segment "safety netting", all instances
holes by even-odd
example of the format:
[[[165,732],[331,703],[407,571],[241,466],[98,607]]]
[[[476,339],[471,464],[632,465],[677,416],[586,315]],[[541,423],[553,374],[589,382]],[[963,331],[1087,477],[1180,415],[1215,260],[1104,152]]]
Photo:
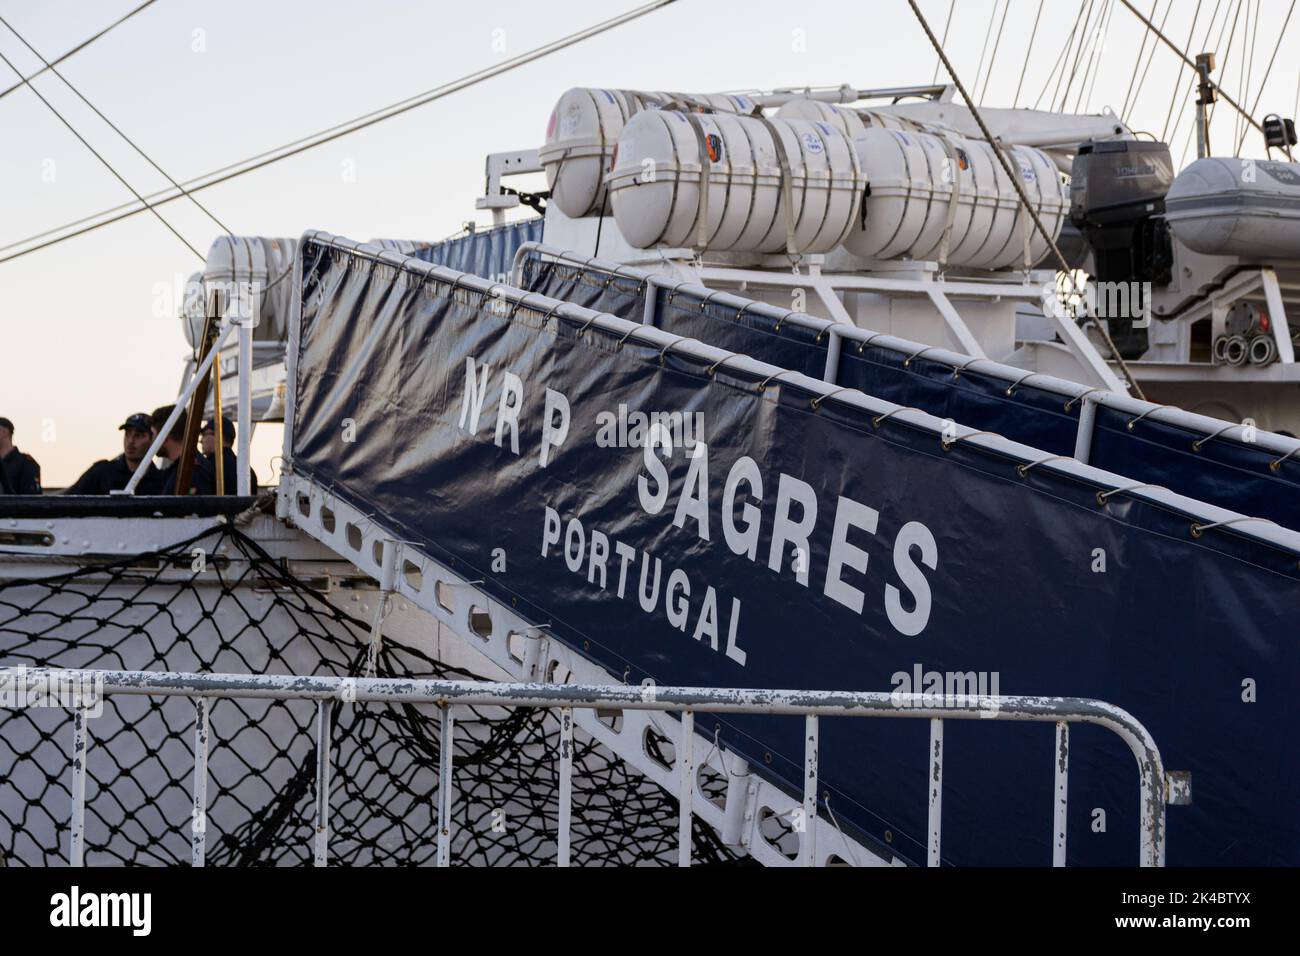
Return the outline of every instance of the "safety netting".
[[[360,676],[366,664],[369,626],[325,598],[316,579],[297,575],[232,523],[164,550],[87,564],[70,573],[0,582],[0,668],[59,668]],[[89,865],[188,865],[194,827],[203,826],[208,865],[305,865],[313,862],[316,774],[315,701],[216,698],[211,705],[206,817],[193,812],[196,705],[188,698],[109,695],[99,716],[90,719],[85,812],[85,862]],[[435,861],[440,756],[438,711],[432,706],[339,702],[331,706],[330,865],[419,865]],[[458,711],[454,746],[451,857],[453,865],[532,865],[554,863],[558,831],[558,718],[545,708],[466,707]],[[59,864],[68,860],[72,794],[70,711],[53,707],[0,708],[0,866]],[[574,865],[670,865],[677,861],[678,800],[577,729],[572,782],[571,854]],[[377,656],[376,677],[476,680],[481,676],[387,640]],[[692,855],[696,865],[738,862],[710,826],[695,818]],[[726,780],[712,781],[717,797]],[[670,749],[665,737],[650,744]]]

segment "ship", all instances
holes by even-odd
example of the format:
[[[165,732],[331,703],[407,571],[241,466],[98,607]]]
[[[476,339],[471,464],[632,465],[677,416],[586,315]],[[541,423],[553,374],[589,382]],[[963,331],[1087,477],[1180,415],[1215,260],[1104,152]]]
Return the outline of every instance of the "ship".
[[[178,322],[189,346],[175,408],[125,492],[96,499],[52,494],[0,499],[0,864],[955,866],[1274,866],[1300,863],[1300,771],[1288,750],[1300,666],[1288,626],[1300,601],[1300,174],[1293,121],[1263,117],[1266,157],[1202,155],[1178,171],[1168,144],[1143,138],[1115,114],[978,106],[955,74],[942,84],[701,92],[576,87],[559,93],[542,142],[486,156],[484,193],[466,200],[492,220],[449,239],[219,236],[188,284]],[[236,422],[238,467],[217,496],[142,496],[136,488],[167,434],[186,412],[191,447],[201,418]],[[249,443],[260,423],[284,425],[279,481],[253,495]],[[1198,58],[1200,123],[1222,92]],[[543,191],[509,184],[544,174]]]

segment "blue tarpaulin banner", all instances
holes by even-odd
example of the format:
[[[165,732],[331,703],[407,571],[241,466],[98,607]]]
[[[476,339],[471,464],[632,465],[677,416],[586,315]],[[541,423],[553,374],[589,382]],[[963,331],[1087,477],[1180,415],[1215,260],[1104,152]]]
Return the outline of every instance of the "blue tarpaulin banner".
[[[1222,438],[1193,447],[1205,435],[1149,418],[1134,422],[1134,414],[1099,406],[1089,464],[1250,516],[1266,518],[1300,531],[1300,455],[1273,466],[1279,455],[1264,448]],[[1025,381],[1010,392],[1004,380],[981,374],[977,365],[954,377],[953,365],[919,356],[914,358],[880,345],[843,349],[834,381],[898,404],[913,407],[1056,454],[1073,455],[1081,405]],[[819,378],[825,370],[829,340],[802,326],[713,301],[702,305],[699,296],[660,287],[655,289],[657,326]],[[643,315],[646,285],[629,277],[529,256],[523,262],[522,287],[630,319]]]
[[[500,282],[508,282],[516,252],[524,243],[541,241],[544,220],[540,217],[475,232],[458,238],[427,244],[413,244],[410,254],[423,261],[469,273]]]
[[[879,423],[860,408],[767,375],[761,380],[607,328],[558,315],[540,298],[523,306],[438,279],[412,259],[385,262],[310,234],[304,239],[292,468],[352,503],[401,540],[477,582],[478,587],[625,681],[669,685],[919,692],[964,685],[971,692],[1092,697],[1127,709],[1151,731],[1169,770],[1191,773],[1194,802],[1168,812],[1170,864],[1300,864],[1300,767],[1290,754],[1300,706],[1300,659],[1292,627],[1300,600],[1300,554],[1222,528],[1193,535],[1191,515],[1122,494],[1098,501],[1098,486],[1041,467],[1020,474],[1014,462],[965,441],[944,450],[933,433],[895,419]],[[1051,726],[978,719],[948,722],[945,744],[943,861],[1045,865],[1051,861],[1054,739]],[[923,862],[927,820],[927,720],[823,719],[819,784],[837,823],[905,859]],[[1071,737],[1069,862],[1129,866],[1137,861],[1137,765],[1124,744],[1101,728],[1079,726]],[[803,725],[797,717],[701,714],[697,726],[717,728],[719,742],[795,795],[802,791]]]

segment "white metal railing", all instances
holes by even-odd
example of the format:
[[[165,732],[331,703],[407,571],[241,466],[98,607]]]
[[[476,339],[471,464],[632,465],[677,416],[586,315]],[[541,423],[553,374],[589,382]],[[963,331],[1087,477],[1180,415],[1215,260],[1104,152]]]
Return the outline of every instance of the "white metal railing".
[[[842,340],[889,349],[903,355],[918,356],[953,365],[955,374],[978,363],[978,373],[1006,383],[1013,388],[1023,384],[1064,398],[1067,411],[1081,404],[1074,458],[1083,463],[1089,462],[1097,408],[1102,406],[1135,416],[1135,421],[1147,419],[1183,429],[1204,440],[1227,439],[1278,454],[1272,467],[1300,453],[1300,440],[1290,436],[1259,430],[1248,423],[1227,422],[1169,405],[1158,405],[1132,397],[1120,391],[1092,387],[1041,373],[1032,373],[988,359],[929,346],[867,328],[821,318],[691,282],[680,282],[636,267],[571,252],[537,242],[527,242],[516,251],[510,282],[523,288],[523,266],[530,256],[618,275],[631,280],[687,294],[776,319],[827,336],[828,353],[824,380],[834,385]],[[647,294],[643,323],[654,324],[654,297]],[[944,282],[949,292],[963,288],[959,282]]]
[[[799,863],[811,866],[815,860],[819,719],[823,717],[879,717],[926,718],[931,722],[927,783],[929,798],[927,864],[939,866],[942,824],[943,731],[946,719],[985,719],[1054,723],[1053,865],[1065,864],[1069,724],[1088,723],[1109,729],[1127,744],[1138,762],[1140,799],[1139,865],[1164,866],[1166,779],[1160,754],[1148,731],[1125,710],[1091,698],[961,695],[941,705],[920,694],[489,682],[275,675],[196,674],[140,671],[80,671],[32,669],[23,671],[24,679],[41,687],[72,679],[105,695],[137,695],[191,698],[196,708],[192,863],[204,864],[207,772],[211,699],[316,700],[316,791],[314,863],[321,867],[328,861],[331,727],[330,706],[333,702],[431,704],[440,708],[437,865],[450,865],[453,758],[456,707],[477,706],[548,708],[559,711],[557,864],[569,866],[574,709],[676,711],[681,720],[675,755],[679,804],[679,866],[689,866],[696,767],[692,751],[695,712],[802,715],[806,723]],[[88,703],[73,710],[72,806],[70,860],[73,866],[83,865],[85,848],[85,787],[89,746]]]

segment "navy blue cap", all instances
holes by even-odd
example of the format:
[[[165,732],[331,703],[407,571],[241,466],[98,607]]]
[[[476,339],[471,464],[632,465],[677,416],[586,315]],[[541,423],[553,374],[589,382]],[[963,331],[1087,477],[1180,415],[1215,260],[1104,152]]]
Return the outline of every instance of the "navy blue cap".
[[[152,419],[148,414],[142,413],[136,413],[129,416],[122,425],[119,426],[119,430],[125,430],[132,429],[150,433],[152,432]]]

